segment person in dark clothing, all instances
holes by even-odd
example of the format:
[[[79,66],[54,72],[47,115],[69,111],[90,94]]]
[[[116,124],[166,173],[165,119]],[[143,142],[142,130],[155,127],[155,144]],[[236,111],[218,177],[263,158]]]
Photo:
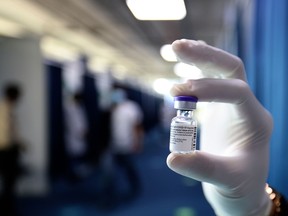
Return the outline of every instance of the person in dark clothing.
[[[0,195],[0,203],[1,215],[10,216],[15,215],[15,201],[14,192],[17,178],[19,174],[20,169],[18,161],[19,155],[19,150],[20,146],[19,137],[17,133],[15,111],[16,105],[21,95],[20,87],[16,84],[8,84],[4,89],[3,99],[0,103],[0,176],[2,180],[3,189]]]

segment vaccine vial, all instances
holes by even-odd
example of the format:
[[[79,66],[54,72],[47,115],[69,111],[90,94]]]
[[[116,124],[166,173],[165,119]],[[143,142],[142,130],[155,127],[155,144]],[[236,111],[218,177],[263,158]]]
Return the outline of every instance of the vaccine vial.
[[[196,148],[197,130],[197,121],[193,117],[193,112],[196,108],[196,103],[197,105],[198,98],[193,96],[176,96],[174,99],[174,108],[177,109],[177,116],[172,119],[170,131],[170,141],[169,148],[170,152],[183,153],[183,154],[188,153],[194,152]]]

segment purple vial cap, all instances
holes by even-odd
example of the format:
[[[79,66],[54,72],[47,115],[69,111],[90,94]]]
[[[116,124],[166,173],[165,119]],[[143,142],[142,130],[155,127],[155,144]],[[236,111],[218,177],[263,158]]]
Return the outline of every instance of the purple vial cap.
[[[181,101],[194,102],[198,102],[198,98],[194,96],[175,96],[174,99],[174,101]]]

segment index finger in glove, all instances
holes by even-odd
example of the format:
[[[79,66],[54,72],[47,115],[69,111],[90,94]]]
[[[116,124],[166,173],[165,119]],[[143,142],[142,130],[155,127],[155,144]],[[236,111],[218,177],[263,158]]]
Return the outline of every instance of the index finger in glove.
[[[172,87],[171,92],[171,96],[186,95],[190,95],[198,97],[199,101],[206,102],[217,102],[237,104],[241,104],[245,102],[248,98],[254,97],[247,83],[241,80],[237,79],[222,79],[202,78],[204,79],[193,80],[189,80],[185,83],[181,84],[176,84]]]
[[[179,60],[185,63],[194,65],[198,67],[203,73],[206,77],[231,78],[242,79],[240,80],[246,81],[246,77],[244,67],[242,61],[237,57],[226,52],[222,50],[208,45],[200,41],[189,40],[185,39],[180,39],[182,40],[177,40],[172,43],[172,47]]]
[[[199,101],[208,102],[213,102],[228,103],[236,105],[234,109],[237,109],[239,115],[244,119],[254,119],[254,123],[260,124],[265,123],[272,125],[270,118],[271,117],[268,113],[259,102],[254,95],[246,82],[238,79],[219,79],[203,78],[205,79],[193,80],[188,80],[186,83],[174,85],[171,90],[171,95],[174,96],[185,95],[189,95],[198,97]]]

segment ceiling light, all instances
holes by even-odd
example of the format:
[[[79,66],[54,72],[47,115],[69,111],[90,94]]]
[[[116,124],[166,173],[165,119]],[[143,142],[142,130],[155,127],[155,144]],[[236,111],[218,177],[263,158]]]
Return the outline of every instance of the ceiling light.
[[[169,62],[177,62],[177,58],[172,48],[172,45],[170,44],[166,44],[162,46],[160,50],[160,53],[163,59]]]
[[[9,20],[5,19],[1,17],[0,18],[0,35],[8,36],[13,37],[19,37],[25,33],[25,29],[21,26],[20,25]]]
[[[194,79],[198,79],[203,78],[203,75],[201,70],[197,67],[193,65],[189,65],[181,62],[176,64],[175,63],[174,69],[174,73],[178,76],[183,78]]]
[[[79,58],[80,53],[79,52],[76,47],[75,47],[70,44],[56,38],[48,36],[46,36],[42,38],[41,43],[41,49],[45,57],[49,59],[53,59],[59,61],[74,61]]]
[[[126,0],[126,3],[128,7],[131,11],[134,16],[139,20],[179,20],[183,19],[186,15],[186,9],[185,4],[183,0]]]
[[[174,82],[171,81],[167,79],[163,78],[158,78],[160,79],[156,79],[153,83],[153,87],[154,91],[155,91],[160,94],[165,95],[169,95],[170,91],[170,90],[172,87],[174,83]]]

